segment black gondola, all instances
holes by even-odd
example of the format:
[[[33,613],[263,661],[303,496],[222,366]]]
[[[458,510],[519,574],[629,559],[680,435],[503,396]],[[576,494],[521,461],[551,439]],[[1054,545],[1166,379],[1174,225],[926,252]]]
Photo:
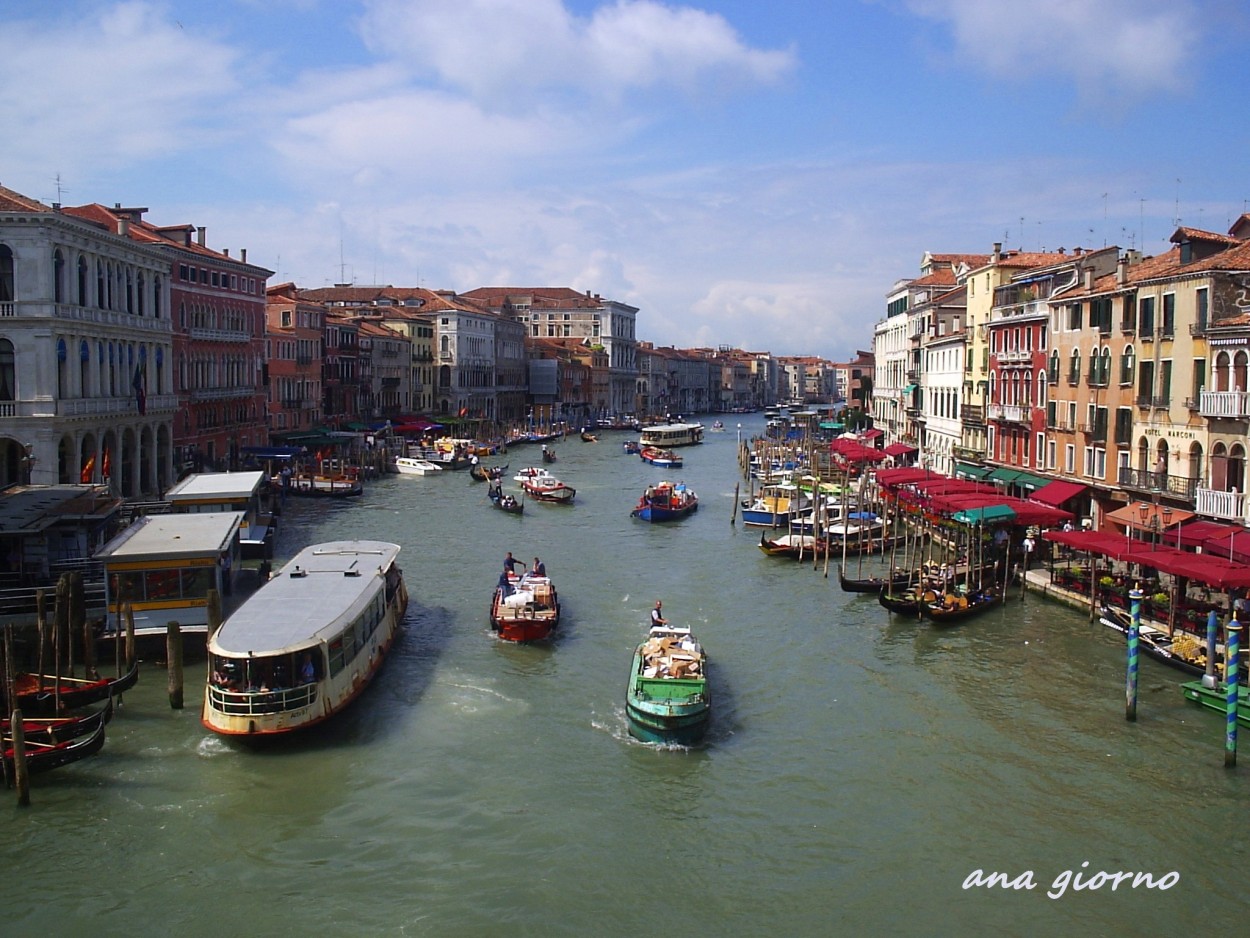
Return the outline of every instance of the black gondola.
[[[542,452],[542,461],[545,463],[555,463],[557,459],[555,452],[545,448]]]
[[[105,742],[105,724],[101,721],[94,731],[87,735],[57,742],[45,743],[35,739],[26,739],[24,744],[26,768],[29,773],[47,771],[76,761],[99,752]],[[6,777],[11,777],[9,768],[12,764],[14,753],[12,738],[4,738],[3,755]]]
[[[921,613],[937,626],[952,626],[1002,605],[1004,601],[1004,593],[1000,590],[986,590],[958,596],[954,605],[948,605],[944,597],[940,597],[934,602],[921,602]]]
[[[75,739],[94,732],[100,726],[109,722],[114,712],[114,703],[111,696],[105,706],[89,714],[78,716],[52,717],[24,717],[22,721],[23,734],[25,739],[43,743],[56,743]],[[11,721],[6,718],[0,721],[0,734],[7,740],[11,739]]]
[[[60,678],[59,703],[62,712],[93,704],[117,695],[133,687],[139,676],[137,659],[128,672],[120,677],[95,681],[65,677]],[[26,714],[55,714],[58,700],[56,678],[52,675],[43,675],[42,683],[38,674],[27,673],[19,675],[17,680],[16,705]]]
[[[903,592],[896,593],[883,586],[879,591],[878,598],[880,605],[893,613],[919,618],[922,602],[921,594],[914,589],[908,589]],[[932,597],[936,599],[936,594]]]
[[[867,593],[880,593],[883,588],[888,588],[892,591],[904,589],[917,581],[917,574],[895,574],[893,578],[877,577],[855,578],[847,577],[844,571],[840,571],[839,577],[841,588],[844,592]]]

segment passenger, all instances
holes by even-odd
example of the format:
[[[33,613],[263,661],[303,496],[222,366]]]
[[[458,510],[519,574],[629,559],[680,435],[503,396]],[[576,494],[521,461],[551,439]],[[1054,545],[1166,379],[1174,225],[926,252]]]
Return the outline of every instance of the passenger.
[[[545,564],[537,557],[535,557],[531,571],[534,576],[542,577],[546,577]]]
[[[300,669],[300,683],[305,684],[314,683],[316,679],[315,670],[311,653],[305,653],[303,657]]]

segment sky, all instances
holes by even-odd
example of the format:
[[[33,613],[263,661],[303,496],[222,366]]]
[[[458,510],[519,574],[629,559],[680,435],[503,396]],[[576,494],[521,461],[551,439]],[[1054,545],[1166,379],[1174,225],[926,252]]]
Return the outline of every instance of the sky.
[[[638,307],[637,338],[660,345],[719,346],[846,360],[870,342],[894,284],[917,275],[924,252],[989,254],[994,244],[1034,251],[1117,245],[1157,255],[1179,225],[1224,232],[1250,205],[1250,103],[1244,71],[1250,7],[1241,0],[770,0],[611,0],[0,0],[0,184],[47,203],[145,206],[152,224],[206,227],[208,245],[272,270],[271,285],[388,284],[465,292],[482,286],[571,287]]]

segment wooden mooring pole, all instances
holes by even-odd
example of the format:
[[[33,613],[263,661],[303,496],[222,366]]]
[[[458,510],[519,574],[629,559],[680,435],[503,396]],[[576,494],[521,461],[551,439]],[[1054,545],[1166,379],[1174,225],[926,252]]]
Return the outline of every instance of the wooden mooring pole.
[[[1135,721],[1137,717],[1138,679],[1138,650],[1141,610],[1143,594],[1140,588],[1136,587],[1130,591],[1131,613],[1127,636],[1127,652],[1125,712],[1126,720]]]
[[[167,655],[169,700],[172,709],[179,710],[183,709],[184,703],[183,646],[180,630],[180,624],[176,621],[172,621],[167,624]]]

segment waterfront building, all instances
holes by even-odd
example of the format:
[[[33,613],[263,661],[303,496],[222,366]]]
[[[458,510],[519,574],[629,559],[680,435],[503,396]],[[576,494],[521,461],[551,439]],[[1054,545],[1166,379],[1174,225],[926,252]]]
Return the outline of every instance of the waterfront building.
[[[871,351],[857,350],[855,358],[847,362],[834,364],[835,382],[835,400],[848,402],[848,404],[858,404],[860,410],[868,410],[873,395],[875,362]]]
[[[357,421],[359,414],[360,391],[359,386],[359,324],[352,316],[338,309],[328,309],[325,317],[322,344],[322,388],[323,392],[322,411],[324,419],[332,425],[341,426]]]
[[[170,302],[170,255],[162,245],[130,237],[129,218],[118,218],[113,228],[0,187],[0,483],[62,484],[103,482],[124,497],[155,496],[174,481],[173,424],[178,405],[172,374],[173,331]]]
[[[385,420],[394,420],[412,409],[411,376],[411,344],[406,336],[370,318],[360,318],[359,325],[362,406],[361,413],[366,422],[375,423]]]
[[[887,442],[913,442],[904,439],[904,407],[914,387],[909,389],[908,364],[907,310],[910,298],[907,288],[908,281],[899,280],[887,295],[886,317],[874,324],[873,353],[875,364],[875,381],[871,405],[874,426],[884,432]]]
[[[954,475],[955,449],[961,444],[962,432],[960,409],[965,366],[966,287],[962,285],[934,298],[924,318],[926,329],[922,344],[923,361],[919,394],[923,406],[919,420],[921,428],[919,451],[921,465],[944,474]]]
[[[529,338],[581,338],[603,347],[608,357],[607,389],[600,416],[632,412],[636,406],[637,384],[639,372],[636,327],[638,308],[588,292],[583,293],[564,287],[479,287],[460,295],[465,299],[482,305],[504,318],[523,323]]]
[[[323,364],[322,347],[326,331],[326,308],[322,305],[302,298],[294,284],[289,282],[269,287],[267,291],[266,318],[269,431],[279,438],[312,433],[322,423],[323,387]]]

